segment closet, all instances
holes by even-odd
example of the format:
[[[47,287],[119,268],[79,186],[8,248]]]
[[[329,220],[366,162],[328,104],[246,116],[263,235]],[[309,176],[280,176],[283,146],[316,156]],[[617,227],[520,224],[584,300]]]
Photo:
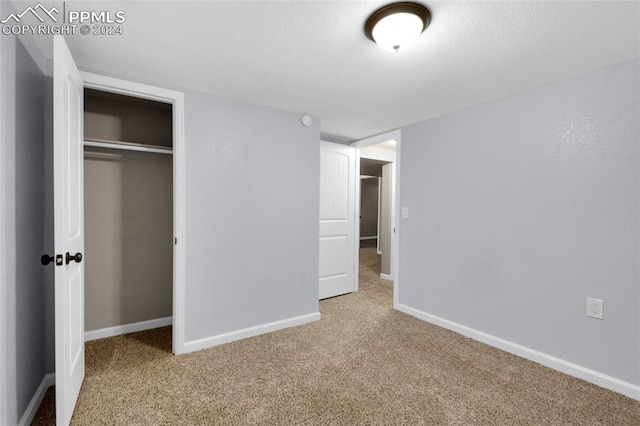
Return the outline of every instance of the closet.
[[[121,327],[151,320],[169,319],[172,315],[173,271],[173,117],[171,104],[85,88],[84,93],[84,145],[85,277],[85,332]]]

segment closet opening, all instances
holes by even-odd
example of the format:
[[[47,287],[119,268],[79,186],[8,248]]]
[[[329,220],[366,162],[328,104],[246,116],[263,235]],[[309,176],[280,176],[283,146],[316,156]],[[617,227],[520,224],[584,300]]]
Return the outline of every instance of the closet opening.
[[[85,341],[172,325],[173,311],[174,271],[174,157],[173,104],[84,87],[84,195],[85,265]],[[160,333],[162,349],[172,352],[171,329],[167,328]]]
[[[392,268],[392,259],[393,255],[392,244],[394,224],[393,216],[394,204],[394,164],[396,160],[396,143],[394,139],[385,142],[360,148],[359,152],[360,170],[359,214],[360,220],[360,257],[367,257],[369,263],[375,266],[377,274],[382,280],[393,281]],[[373,263],[373,259],[379,260]]]

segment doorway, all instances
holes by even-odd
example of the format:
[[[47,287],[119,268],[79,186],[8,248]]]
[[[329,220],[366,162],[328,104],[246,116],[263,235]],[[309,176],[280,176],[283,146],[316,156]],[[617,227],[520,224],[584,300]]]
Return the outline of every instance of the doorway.
[[[394,159],[394,145],[390,144],[390,148],[382,148],[390,152],[375,152],[381,149],[375,147],[365,148],[360,151],[360,212],[359,216],[360,222],[360,249],[375,247],[377,255],[381,256],[381,265],[380,278],[391,281],[391,242],[392,226],[391,222],[392,166]],[[389,158],[383,160],[384,156]]]
[[[377,253],[380,254],[379,238],[380,234],[380,212],[381,166],[374,163],[375,160],[371,160],[364,158],[360,158],[360,223],[359,227],[360,231],[360,235],[359,242],[360,248],[371,248],[375,247]]]
[[[173,265],[173,141],[172,126],[173,108],[172,104],[93,89],[84,88],[84,196],[85,270],[84,290],[85,308],[85,341],[108,337],[172,325]]]
[[[379,221],[376,239],[376,248],[380,258],[380,278],[393,282],[393,306],[396,307],[398,298],[399,230],[399,184],[400,156],[400,129],[354,142],[352,146],[357,148],[357,160],[360,166],[359,180],[357,198],[357,214],[358,222],[356,229],[357,240],[364,246],[372,244],[366,239],[372,235],[360,235],[365,229],[361,227],[362,218],[367,215],[362,209],[364,190],[368,191],[370,196],[374,191],[369,187],[363,185],[376,186],[374,179],[379,179],[377,183],[378,193],[378,212],[377,217]],[[356,258],[359,268],[360,252]],[[369,224],[369,234],[371,233]]]
[[[112,96],[125,96],[143,106],[152,102],[158,103],[170,106],[171,155],[171,165],[172,171],[171,184],[173,192],[172,203],[172,245],[171,316],[162,318],[158,322],[147,323],[143,321],[133,323],[133,326],[115,330],[115,334],[122,334],[172,323],[172,351],[175,355],[184,353],[184,225],[184,105],[183,94],[175,91],[142,84],[89,73],[82,73],[85,90],[103,94],[107,97]],[[166,143],[153,147],[147,139],[147,146],[137,147],[135,143],[128,144],[131,153],[138,153],[150,152],[159,155],[166,155]],[[93,140],[91,144],[96,148],[100,148],[100,141]]]

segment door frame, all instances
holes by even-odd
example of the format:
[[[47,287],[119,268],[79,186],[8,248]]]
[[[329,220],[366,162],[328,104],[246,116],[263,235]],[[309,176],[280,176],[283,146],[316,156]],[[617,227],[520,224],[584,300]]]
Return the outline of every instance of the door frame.
[[[390,274],[393,281],[393,308],[397,310],[399,299],[399,285],[400,281],[399,266],[400,252],[399,248],[400,230],[400,193],[401,129],[391,131],[354,141],[350,145],[356,147],[356,155],[357,169],[358,173],[356,177],[359,181],[360,148],[368,147],[394,139],[396,143],[395,161],[392,162],[392,173],[391,216],[392,229],[396,231],[392,233],[391,244],[391,255]],[[356,271],[359,271],[359,245],[360,231],[359,227],[360,207],[360,194],[359,185],[356,185],[356,220],[355,226],[356,244]],[[356,279],[356,292],[358,289],[358,273]]]
[[[176,355],[185,353],[184,347],[185,337],[185,195],[185,165],[184,116],[184,96],[181,92],[114,78],[86,72],[81,72],[84,82],[84,87],[109,92],[171,104],[173,117],[173,226],[174,238],[173,261],[173,301],[172,324],[172,352]]]

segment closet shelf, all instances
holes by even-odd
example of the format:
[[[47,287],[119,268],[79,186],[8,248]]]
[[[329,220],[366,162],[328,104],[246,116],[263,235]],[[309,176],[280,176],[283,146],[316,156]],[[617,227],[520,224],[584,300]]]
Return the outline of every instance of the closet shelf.
[[[173,154],[173,149],[170,147],[156,145],[135,143],[131,142],[108,140],[89,138],[84,138],[84,146],[117,149],[133,151],[146,152],[165,154]]]

